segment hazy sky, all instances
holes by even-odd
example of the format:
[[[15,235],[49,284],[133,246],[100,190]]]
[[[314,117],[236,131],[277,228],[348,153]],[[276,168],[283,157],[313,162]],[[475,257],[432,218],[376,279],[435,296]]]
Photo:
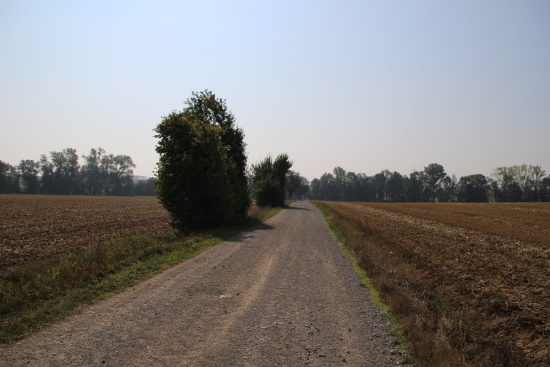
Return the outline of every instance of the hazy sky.
[[[244,132],[250,164],[285,151],[295,163],[293,168],[311,180],[339,165],[348,171],[372,175],[386,169],[406,174],[435,162],[443,164],[447,172],[458,176],[477,173],[490,174],[495,167],[525,163],[539,165],[550,172],[550,0],[444,1],[343,1],[55,1],[0,0],[0,159],[14,165],[23,159],[39,160],[40,155],[72,146],[81,156],[94,147],[102,147],[109,153],[131,155],[137,166],[134,174],[151,176],[156,163],[154,128],[165,114],[185,108],[183,102],[194,91],[208,89],[225,100]]]

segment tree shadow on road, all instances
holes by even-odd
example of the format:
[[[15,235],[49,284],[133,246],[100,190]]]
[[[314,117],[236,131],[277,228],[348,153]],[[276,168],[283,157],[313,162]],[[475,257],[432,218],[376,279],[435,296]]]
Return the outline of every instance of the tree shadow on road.
[[[304,208],[292,206],[286,206],[285,204],[284,209],[295,210],[311,211],[312,210],[308,208]]]
[[[263,223],[260,224],[249,231],[264,230],[269,230],[274,229],[274,227],[270,225]]]
[[[225,241],[230,242],[242,242],[247,239],[253,236],[253,233],[259,231],[267,230],[271,230],[276,228],[272,226],[261,222],[259,224],[243,232],[229,238],[225,239]]]

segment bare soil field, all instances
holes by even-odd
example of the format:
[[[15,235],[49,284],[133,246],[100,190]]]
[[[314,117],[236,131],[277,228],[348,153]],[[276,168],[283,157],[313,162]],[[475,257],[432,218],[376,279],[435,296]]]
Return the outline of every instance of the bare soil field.
[[[382,293],[400,294],[387,300],[400,317],[411,339],[414,327],[424,333],[423,338],[444,338],[457,353],[459,361],[454,364],[485,366],[550,366],[550,203],[480,204],[403,204],[369,203],[326,203],[332,214],[343,223],[352,223],[355,239],[355,252],[359,253],[364,267],[382,284]],[[430,350],[416,352],[425,355],[424,360],[450,359],[449,355],[436,356],[443,348],[434,341]]]
[[[171,231],[169,215],[155,197],[111,197],[19,195],[0,195],[0,273],[8,267],[31,260],[69,252],[117,238],[133,235]]]

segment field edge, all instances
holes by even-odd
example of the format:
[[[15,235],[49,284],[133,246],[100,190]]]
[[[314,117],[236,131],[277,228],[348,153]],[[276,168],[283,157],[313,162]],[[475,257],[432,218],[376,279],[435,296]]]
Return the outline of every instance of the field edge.
[[[392,336],[395,344],[400,346],[403,356],[403,365],[411,365],[420,366],[409,353],[407,347],[407,341],[405,335],[395,317],[390,306],[383,301],[381,293],[373,284],[366,271],[360,266],[358,258],[352,249],[347,243],[347,239],[338,226],[333,220],[328,210],[318,201],[310,202],[319,210],[323,217],[324,221],[338,244],[349,260],[360,279],[361,285],[369,290],[372,302],[383,311],[384,318],[388,321],[389,325],[388,330]]]

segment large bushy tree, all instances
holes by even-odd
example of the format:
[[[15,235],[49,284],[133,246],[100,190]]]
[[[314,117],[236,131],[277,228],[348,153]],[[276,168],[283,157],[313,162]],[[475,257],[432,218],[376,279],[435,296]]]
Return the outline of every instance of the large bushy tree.
[[[256,164],[252,165],[252,185],[253,195],[258,206],[266,207],[268,206],[275,207],[284,205],[287,176],[292,166],[292,163],[286,154],[281,154],[274,160],[270,157],[265,158],[264,160]]]
[[[200,92],[193,92],[191,97],[186,101],[187,107],[184,113],[206,124],[217,126],[221,129],[220,134],[221,143],[225,154],[227,181],[229,187],[233,209],[232,217],[236,220],[242,219],[246,214],[250,205],[247,177],[247,159],[244,140],[244,131],[236,126],[235,116],[229,111],[225,100],[216,97],[214,93],[208,90]]]
[[[225,101],[217,98],[211,91],[194,92],[185,103],[189,106],[180,112],[173,112],[163,118],[154,131],[159,140],[156,150],[160,156],[157,173],[156,190],[161,202],[170,213],[174,227],[186,232],[197,229],[204,229],[233,223],[245,217],[249,204],[245,171],[246,165],[244,134],[235,124],[234,116],[228,111]]]

